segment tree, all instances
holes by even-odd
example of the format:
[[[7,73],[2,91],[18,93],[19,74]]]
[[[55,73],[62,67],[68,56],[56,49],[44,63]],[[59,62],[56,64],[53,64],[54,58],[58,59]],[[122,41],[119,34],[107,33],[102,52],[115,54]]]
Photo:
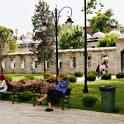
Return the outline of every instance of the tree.
[[[88,2],[87,0],[86,8],[86,12],[87,14],[91,14],[99,12],[103,9],[104,5],[102,4],[100,0],[89,0]],[[82,12],[84,12],[84,8],[83,7]],[[98,9],[97,10],[97,8],[98,8]]]
[[[52,62],[53,57],[54,53],[55,36],[54,29],[55,31],[54,26],[53,21],[54,23],[54,18],[53,14],[49,9],[49,7],[46,2],[42,1],[39,0],[39,1],[38,5],[35,5],[36,7],[34,14],[34,16],[32,18],[32,23],[33,27],[34,37],[33,36],[34,41],[40,41],[40,44],[38,46],[34,46],[34,44],[31,44],[32,48],[31,51],[32,51],[37,55],[38,61],[39,63],[43,62],[44,64],[44,73],[46,72],[45,67],[45,61]],[[44,22],[47,22],[47,26],[48,26],[47,30],[44,32],[41,27]]]
[[[119,22],[115,19],[110,17],[112,17],[114,15],[111,9],[107,10],[106,9],[105,13],[99,12],[95,15],[97,16],[95,16],[91,19],[87,20],[89,21],[92,32],[93,33],[100,31],[105,33],[109,31],[109,26],[113,25],[117,25],[118,23]]]
[[[106,33],[104,32],[109,32],[109,26],[114,25],[116,25],[117,27],[118,22],[117,20],[113,18],[112,19],[110,18],[114,15],[111,9],[109,9],[104,13],[103,14],[102,10],[104,6],[101,2],[100,0],[89,0],[88,2],[87,0],[86,7],[86,13],[89,14],[96,14],[96,16],[95,16],[91,19],[86,19],[89,21],[92,32],[90,33],[96,33],[94,32],[100,31]],[[82,12],[84,12],[84,8],[83,7]]]
[[[104,37],[99,39],[97,45],[97,47],[112,47],[116,46],[116,41],[119,36],[115,34],[106,34]]]
[[[59,38],[59,49],[71,49],[69,48],[75,49],[84,47],[83,33],[82,28],[82,27],[75,26],[72,28],[68,28],[68,27],[64,25],[64,27],[63,25],[60,29]]]
[[[89,21],[92,32],[93,33],[95,33],[99,31],[104,32],[104,33],[107,32],[106,26],[107,22],[109,19],[109,17],[108,17],[104,14],[100,12],[98,12],[96,16],[95,16],[91,19],[87,20]]]
[[[12,29],[7,28],[3,26],[0,26],[0,69],[2,74],[2,61],[5,56],[10,52],[14,52],[18,50],[18,47],[17,46],[15,36],[14,38]]]

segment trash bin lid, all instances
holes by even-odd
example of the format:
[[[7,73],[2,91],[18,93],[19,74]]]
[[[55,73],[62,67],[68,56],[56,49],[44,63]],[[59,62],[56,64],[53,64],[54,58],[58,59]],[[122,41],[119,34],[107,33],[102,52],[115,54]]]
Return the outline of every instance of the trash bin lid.
[[[105,85],[107,86],[102,86],[98,88],[102,91],[111,91],[117,88],[115,87],[117,86]]]

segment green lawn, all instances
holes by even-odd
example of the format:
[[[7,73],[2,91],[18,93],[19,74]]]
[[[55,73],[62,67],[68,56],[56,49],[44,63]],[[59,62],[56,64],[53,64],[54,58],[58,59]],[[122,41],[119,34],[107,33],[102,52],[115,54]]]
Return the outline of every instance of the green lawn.
[[[116,86],[116,95],[115,100],[116,98],[115,102],[116,100],[115,104],[117,108],[118,107],[119,112],[117,113],[122,114],[124,114],[124,79],[112,79],[110,80],[97,80],[93,82],[88,82],[88,86],[89,94],[91,94],[96,96],[100,99],[99,100],[96,105],[92,108],[87,108],[82,105],[82,99],[83,95],[87,94],[88,93],[83,93],[83,88],[84,86],[82,82],[82,84],[80,83],[74,84],[70,84],[70,86],[73,90],[72,89],[71,102],[71,107],[74,108],[86,110],[99,111],[101,111],[101,91],[99,89],[100,86],[110,85],[114,86],[112,85]]]
[[[19,80],[24,78],[26,74],[7,74],[11,76],[12,76],[12,80],[15,81],[19,81]],[[34,74],[35,78],[43,78],[43,75],[41,74]]]
[[[83,93],[84,83],[84,82],[71,83],[70,82],[69,87],[72,88],[71,99],[70,97],[71,108],[81,109],[85,110],[96,111],[101,111],[101,91],[99,89],[100,86],[111,85],[113,85],[117,87],[116,90],[116,101],[115,103],[117,108],[118,106],[118,114],[124,114],[124,77],[123,79],[119,79],[103,80],[98,80],[91,82],[87,82],[88,86],[88,91],[89,91],[88,95],[89,94],[95,95],[99,99],[97,103],[96,103],[94,107],[90,108],[84,107],[82,103],[82,97],[88,93]],[[13,78],[13,80],[17,80],[16,81],[21,79],[24,78],[24,74],[10,74]],[[35,77],[38,78],[42,78],[42,77],[41,73],[39,76],[39,74],[35,74]],[[57,106],[61,106],[59,105],[54,105]]]

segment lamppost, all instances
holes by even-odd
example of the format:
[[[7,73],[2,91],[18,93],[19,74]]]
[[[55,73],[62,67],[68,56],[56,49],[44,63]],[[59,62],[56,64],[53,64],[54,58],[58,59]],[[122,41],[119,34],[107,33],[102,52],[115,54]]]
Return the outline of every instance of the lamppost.
[[[66,15],[67,14],[66,16],[68,17],[68,18],[66,22],[64,22],[68,25],[66,26],[71,26],[73,22],[71,18],[70,18],[72,15],[72,9],[70,7],[66,6],[64,7],[60,10],[57,9],[57,7],[56,5],[55,10],[53,14],[55,25],[55,34],[56,48],[56,77],[57,77],[59,73],[58,66],[58,23],[60,15],[62,11],[62,10],[67,9],[69,9],[69,11],[67,11]],[[46,29],[47,25],[45,22],[42,26],[42,29],[45,31],[47,28]]]
[[[85,75],[84,84],[84,88],[83,92],[86,93],[88,93],[87,78],[87,31],[86,18],[86,0],[84,0],[84,44],[85,42],[84,49],[85,47],[84,54],[84,71]]]

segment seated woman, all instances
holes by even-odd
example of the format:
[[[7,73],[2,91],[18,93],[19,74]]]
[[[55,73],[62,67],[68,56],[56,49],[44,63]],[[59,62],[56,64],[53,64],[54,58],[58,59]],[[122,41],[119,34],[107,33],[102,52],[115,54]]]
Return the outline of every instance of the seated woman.
[[[8,88],[8,80],[4,78],[6,77],[2,74],[0,74],[0,79],[2,82],[0,85],[0,92],[6,92]]]
[[[64,94],[65,94],[68,88],[68,83],[65,79],[64,81],[64,75],[60,75],[57,77],[58,83],[58,84],[54,86],[54,89],[49,89],[47,93],[45,95],[39,99],[36,100],[42,102],[43,100],[47,98],[48,105],[47,109],[44,110],[48,112],[53,111],[52,107],[52,103],[54,99],[54,97],[60,97]]]

